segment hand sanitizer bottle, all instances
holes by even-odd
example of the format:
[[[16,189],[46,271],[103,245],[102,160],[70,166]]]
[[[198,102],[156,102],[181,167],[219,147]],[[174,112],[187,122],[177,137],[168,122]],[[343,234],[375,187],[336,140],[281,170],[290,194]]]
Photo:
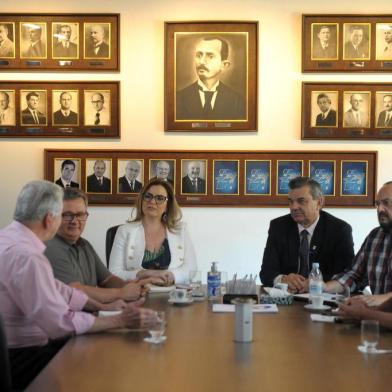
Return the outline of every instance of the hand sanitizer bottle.
[[[219,291],[221,278],[220,273],[217,269],[217,262],[212,262],[211,269],[207,274],[207,293],[208,299],[214,299],[219,295]]]

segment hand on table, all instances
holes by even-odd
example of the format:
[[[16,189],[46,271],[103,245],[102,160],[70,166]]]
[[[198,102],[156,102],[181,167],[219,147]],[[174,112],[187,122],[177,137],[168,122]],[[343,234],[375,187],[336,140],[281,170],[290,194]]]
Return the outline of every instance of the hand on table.
[[[290,274],[282,276],[281,281],[283,283],[287,283],[288,285],[288,291],[292,293],[303,293],[307,291],[308,287],[308,281],[306,278],[301,275],[293,273],[290,273]]]

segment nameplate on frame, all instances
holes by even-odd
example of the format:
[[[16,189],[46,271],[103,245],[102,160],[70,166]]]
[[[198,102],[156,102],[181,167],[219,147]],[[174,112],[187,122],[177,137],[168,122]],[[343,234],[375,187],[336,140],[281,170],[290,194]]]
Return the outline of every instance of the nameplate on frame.
[[[9,61],[5,60],[0,60],[0,65],[9,65]]]
[[[214,124],[215,128],[229,128],[233,125],[230,123],[216,123]]]
[[[43,131],[43,129],[39,128],[26,128],[26,132],[29,133],[42,133]]]
[[[332,67],[332,63],[330,62],[322,61],[324,62],[318,62],[318,67],[325,68],[327,68]]]
[[[93,66],[102,66],[105,64],[101,61],[92,61],[88,63],[90,64],[88,65]]]
[[[192,123],[192,128],[206,128],[208,127],[208,123]]]
[[[382,67],[388,68],[392,68],[392,62],[390,61],[385,61],[381,63]]]
[[[58,61],[59,66],[64,67],[68,66],[72,66],[73,62],[69,60],[62,60]]]
[[[103,128],[91,128],[87,131],[94,134],[101,134],[105,133],[105,129]]]
[[[365,132],[365,130],[363,129],[359,129],[361,130],[350,130],[349,133],[350,135],[355,136],[363,136]]]
[[[317,128],[316,131],[316,135],[320,137],[332,136],[332,129],[328,128]]]
[[[29,66],[39,66],[41,65],[41,61],[32,60],[28,60],[27,62],[26,60],[26,65]]]
[[[385,130],[381,130],[381,135],[388,136],[392,135],[392,129],[383,129]]]

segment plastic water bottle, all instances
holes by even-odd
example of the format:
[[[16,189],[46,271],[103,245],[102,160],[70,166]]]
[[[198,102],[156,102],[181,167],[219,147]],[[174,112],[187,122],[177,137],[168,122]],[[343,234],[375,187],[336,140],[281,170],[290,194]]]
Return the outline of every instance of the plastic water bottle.
[[[313,263],[312,265],[312,269],[309,275],[309,297],[310,301],[312,301],[312,297],[319,296],[323,295],[322,294],[323,282],[323,277],[320,269],[319,268],[319,263]]]
[[[217,269],[217,262],[212,262],[211,269],[207,274],[207,293],[208,299],[215,299],[218,295],[219,297],[219,292],[221,281],[221,275],[219,271]]]

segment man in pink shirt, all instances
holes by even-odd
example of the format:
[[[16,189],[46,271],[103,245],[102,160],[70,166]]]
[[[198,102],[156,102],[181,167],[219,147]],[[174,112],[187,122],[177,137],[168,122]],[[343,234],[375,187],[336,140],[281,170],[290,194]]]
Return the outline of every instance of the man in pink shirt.
[[[45,249],[44,242],[52,238],[59,227],[61,219],[63,193],[61,188],[54,184],[46,181],[33,181],[24,186],[18,197],[12,223],[0,231],[0,313],[3,318],[9,350],[13,388],[24,389],[65,343],[64,338],[74,334],[92,333],[115,328],[144,326],[156,322],[156,312],[148,309],[141,309],[134,304],[126,305],[121,314],[103,318],[82,311],[95,311],[108,308],[108,304],[104,305],[87,297],[83,292],[68,286],[55,279],[50,265],[43,253]]]

